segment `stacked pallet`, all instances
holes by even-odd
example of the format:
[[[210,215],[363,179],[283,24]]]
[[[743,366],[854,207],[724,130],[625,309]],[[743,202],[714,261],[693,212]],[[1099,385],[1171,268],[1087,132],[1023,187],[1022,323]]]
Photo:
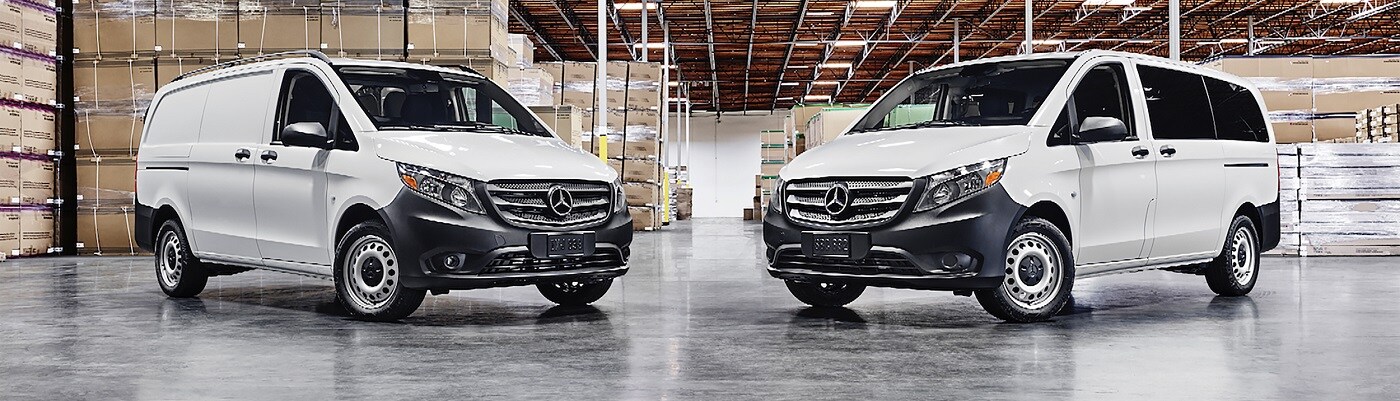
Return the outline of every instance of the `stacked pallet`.
[[[1348,144],[1315,143],[1297,145],[1298,182],[1296,200],[1297,210],[1298,254],[1305,256],[1348,255],[1400,255],[1400,167],[1393,161],[1400,157],[1400,147],[1369,144]]]
[[[804,138],[806,143],[806,148],[810,149],[833,140],[845,132],[847,128],[863,115],[867,108],[862,106],[854,107],[825,107],[812,111],[804,110],[804,112],[811,112],[810,117],[805,122]],[[796,118],[803,116],[795,113]]]
[[[785,130],[763,130],[759,132],[760,142],[760,160],[759,173],[756,177],[754,210],[753,215],[758,217],[768,207],[768,203],[777,184],[779,172],[793,156],[792,146]]]
[[[607,67],[607,78],[603,88],[596,88],[597,63],[568,61],[538,64],[555,79],[553,99],[557,104],[571,106],[581,111],[581,117],[584,127],[582,144],[584,149],[607,159],[610,165],[621,174],[635,230],[654,230],[669,222],[668,175],[660,162],[662,151],[660,110],[661,64],[623,61],[610,62]],[[599,133],[595,110],[608,113],[606,126]],[[598,108],[596,96],[598,90],[606,90],[605,104]]]
[[[1307,56],[1285,57],[1228,57],[1208,63],[1210,67],[1249,79],[1261,91],[1278,143],[1334,142],[1355,142],[1354,122],[1356,110],[1381,104],[1400,104],[1400,56]]]
[[[32,256],[59,251],[54,242],[54,215],[52,207],[56,204],[54,189],[56,149],[56,94],[58,61],[55,56],[57,35],[56,10],[47,4],[10,0],[0,7],[0,86],[0,252],[5,256]]]
[[[504,0],[410,0],[408,4],[407,41],[408,59],[432,65],[470,68],[492,80],[502,87],[509,87],[510,72],[516,64],[518,57],[510,47],[507,30],[509,19],[508,2]],[[394,29],[403,29],[403,25],[389,25]],[[389,10],[397,6],[388,5]]]
[[[1356,122],[1356,143],[1400,143],[1400,105],[1392,104],[1361,110],[1357,113]]]

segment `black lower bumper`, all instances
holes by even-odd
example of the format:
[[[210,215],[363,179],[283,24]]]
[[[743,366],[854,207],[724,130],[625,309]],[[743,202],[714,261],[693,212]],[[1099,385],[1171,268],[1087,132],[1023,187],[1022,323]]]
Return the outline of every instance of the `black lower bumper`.
[[[596,242],[592,254],[563,257],[536,258],[530,251],[530,234],[535,233],[559,233],[568,231],[531,230],[504,224],[491,210],[487,216],[458,211],[410,191],[405,190],[379,212],[387,224],[402,262],[406,264],[401,270],[404,285],[412,289],[455,290],[525,285],[558,281],[588,281],[617,277],[626,273],[632,238],[631,217],[626,212],[614,213],[602,224],[576,232],[591,232]],[[461,261],[452,269],[442,259],[447,255],[458,255]]]
[[[1261,220],[1261,248],[1260,252],[1265,252],[1274,249],[1280,243],[1281,237],[1281,222],[1280,205],[1278,201],[1263,205],[1259,209]]]
[[[996,288],[1004,276],[1004,270],[1000,268],[1010,227],[1027,209],[1012,200],[999,184],[971,197],[948,206],[920,213],[911,213],[907,208],[891,222],[873,228],[847,231],[863,239],[851,243],[861,248],[850,251],[859,258],[823,257],[813,254],[810,243],[804,245],[804,235],[810,236],[815,232],[830,233],[834,231],[805,228],[792,223],[778,212],[770,210],[764,220],[764,238],[767,248],[769,275],[786,280],[813,282],[837,282],[883,287],[940,290],[962,290]],[[948,270],[942,260],[949,254],[971,256],[971,266]]]

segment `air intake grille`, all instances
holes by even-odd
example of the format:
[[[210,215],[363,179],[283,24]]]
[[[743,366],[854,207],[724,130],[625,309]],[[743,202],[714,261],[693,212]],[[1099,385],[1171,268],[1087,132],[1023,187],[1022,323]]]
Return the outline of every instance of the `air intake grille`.
[[[494,182],[487,185],[490,201],[502,217],[511,224],[524,227],[538,227],[568,229],[589,227],[605,221],[610,213],[614,194],[611,185],[604,183],[551,182],[532,182]],[[551,193],[563,192],[563,196],[556,194],[552,200]],[[568,206],[562,208],[560,203]]]
[[[855,260],[842,258],[808,257],[797,251],[788,251],[777,254],[774,261],[774,266],[778,268],[794,268],[811,270],[821,272],[866,275],[886,274],[899,275],[917,276],[926,274],[905,257],[897,253],[882,251],[872,251],[864,258]]]
[[[827,180],[798,182],[787,184],[784,189],[786,215],[796,223],[823,227],[860,226],[882,224],[894,218],[909,198],[913,187],[913,180],[902,179],[898,180]]]
[[[550,271],[590,268],[600,268],[621,266],[625,263],[620,252],[616,249],[606,248],[599,248],[593,255],[575,257],[535,258],[528,252],[511,252],[502,254],[491,261],[481,270],[479,274],[495,274]]]

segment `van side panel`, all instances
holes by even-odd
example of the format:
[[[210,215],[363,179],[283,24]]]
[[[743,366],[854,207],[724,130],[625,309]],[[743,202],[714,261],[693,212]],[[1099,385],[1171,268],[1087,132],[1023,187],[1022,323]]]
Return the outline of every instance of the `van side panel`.
[[[154,211],[167,206],[174,208],[185,224],[190,224],[185,186],[188,174],[190,152],[203,116],[202,109],[207,96],[207,88],[196,86],[177,87],[173,89],[169,86],[156,99],[148,113],[140,147],[136,178],[137,227],[135,231],[137,244],[149,250],[155,233],[153,217]],[[192,247],[194,240],[190,239]]]

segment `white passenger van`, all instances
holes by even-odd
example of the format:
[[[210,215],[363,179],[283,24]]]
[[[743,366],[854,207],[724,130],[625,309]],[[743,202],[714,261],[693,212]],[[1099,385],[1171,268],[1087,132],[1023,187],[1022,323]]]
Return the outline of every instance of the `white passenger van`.
[[[797,299],[816,306],[839,306],[854,301],[867,286],[944,290],[975,296],[988,313],[1012,322],[1050,319],[1068,303],[1075,279],[1123,271],[1165,268],[1204,275],[1211,290],[1226,297],[1248,294],[1256,283],[1260,253],[1276,246],[1279,240],[1277,155],[1258,91],[1239,77],[1161,58],[1116,52],[1093,51],[990,58],[920,71],[893,87],[839,138],[802,154],[783,169],[763,227],[771,275],[784,280]]]
[[[393,62],[330,59],[315,51],[286,53],[222,64],[180,76],[158,91],[148,113],[138,159],[136,236],[141,247],[154,252],[159,286],[171,297],[193,297],[202,291],[208,277],[258,268],[334,279],[339,302],[353,315],[372,320],[398,319],[413,313],[429,290],[437,295],[451,290],[535,284],[548,299],[561,304],[587,304],[603,296],[614,278],[624,274],[633,234],[617,173],[592,155],[561,141],[538,118],[491,81],[471,71]]]

